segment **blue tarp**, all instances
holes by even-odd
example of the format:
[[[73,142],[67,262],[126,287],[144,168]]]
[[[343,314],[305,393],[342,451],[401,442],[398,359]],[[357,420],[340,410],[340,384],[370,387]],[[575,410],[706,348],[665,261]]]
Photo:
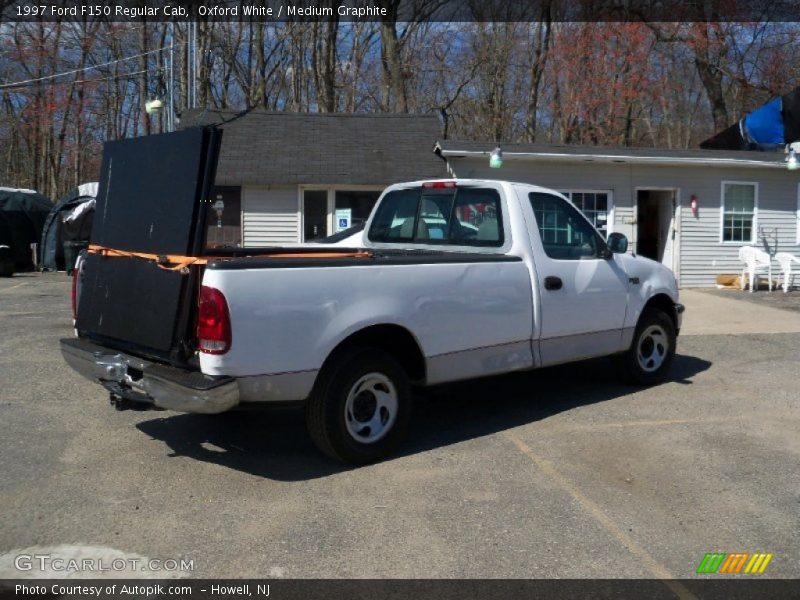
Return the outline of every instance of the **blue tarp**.
[[[745,130],[749,142],[761,145],[781,145],[785,143],[784,134],[784,124],[782,114],[782,100],[780,97],[774,99],[745,116],[744,120]]]
[[[789,93],[773,99],[750,113],[738,122],[700,143],[700,147],[706,149],[747,150],[777,150],[786,144],[800,141],[800,86]]]

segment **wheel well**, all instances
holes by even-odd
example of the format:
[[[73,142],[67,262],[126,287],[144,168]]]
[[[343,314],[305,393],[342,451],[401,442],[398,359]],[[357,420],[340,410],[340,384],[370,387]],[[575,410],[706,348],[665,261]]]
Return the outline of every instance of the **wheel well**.
[[[655,308],[660,310],[669,316],[672,321],[676,331],[678,328],[678,320],[674,302],[667,294],[657,294],[648,300],[644,308]]]
[[[392,355],[400,364],[406,372],[412,382],[421,382],[425,380],[426,370],[424,356],[414,336],[406,328],[396,325],[386,324],[367,327],[352,334],[337,345],[327,358],[323,367],[328,364],[332,357],[343,350],[358,346],[378,348]]]

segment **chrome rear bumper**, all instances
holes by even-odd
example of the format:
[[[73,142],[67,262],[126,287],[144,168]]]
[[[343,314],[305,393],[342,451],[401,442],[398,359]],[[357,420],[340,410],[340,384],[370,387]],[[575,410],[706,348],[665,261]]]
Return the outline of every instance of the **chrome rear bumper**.
[[[211,377],[196,371],[190,371],[151,362],[76,338],[67,338],[60,341],[61,352],[68,365],[89,380],[102,385],[112,393],[132,401],[175,411],[198,413],[221,413],[239,404],[240,396],[237,381],[230,377]]]

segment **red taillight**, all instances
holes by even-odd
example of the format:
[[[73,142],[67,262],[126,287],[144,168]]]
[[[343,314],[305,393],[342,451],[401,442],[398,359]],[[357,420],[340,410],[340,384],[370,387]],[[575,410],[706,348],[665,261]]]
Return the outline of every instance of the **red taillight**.
[[[197,329],[198,349],[202,352],[210,354],[224,354],[230,349],[231,341],[231,329],[229,312],[226,299],[222,293],[217,289],[201,285],[198,304]]]
[[[456,182],[452,181],[433,181],[431,182],[424,182],[422,185],[423,188],[430,189],[447,189],[456,187]]]

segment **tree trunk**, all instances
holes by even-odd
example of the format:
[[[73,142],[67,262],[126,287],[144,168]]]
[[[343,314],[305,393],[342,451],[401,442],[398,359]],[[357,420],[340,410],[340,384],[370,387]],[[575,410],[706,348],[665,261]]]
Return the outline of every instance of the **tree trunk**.
[[[214,55],[211,51],[211,46],[214,34],[214,23],[209,21],[202,21],[198,23],[198,65],[199,107],[206,108],[210,107],[211,91],[211,72],[213,67]]]
[[[324,25],[321,43],[315,40],[314,49],[316,60],[318,107],[321,112],[335,112],[337,104],[336,91],[336,82],[338,29],[339,25],[338,18],[320,24],[315,30],[317,34]]]
[[[721,131],[729,126],[729,117],[722,85],[722,73],[705,60],[699,57],[695,58],[695,64],[711,106],[712,115],[715,131]]]
[[[525,140],[532,143],[536,141],[537,115],[539,101],[541,80],[546,66],[550,41],[552,15],[549,1],[543,1],[539,21],[536,26],[534,55],[531,67],[527,112],[525,124]]]
[[[402,48],[397,35],[396,24],[397,15],[396,7],[380,22],[381,44],[381,60],[384,88],[382,107],[385,112],[392,111],[402,113],[408,113],[408,103],[405,77],[401,55]]]

